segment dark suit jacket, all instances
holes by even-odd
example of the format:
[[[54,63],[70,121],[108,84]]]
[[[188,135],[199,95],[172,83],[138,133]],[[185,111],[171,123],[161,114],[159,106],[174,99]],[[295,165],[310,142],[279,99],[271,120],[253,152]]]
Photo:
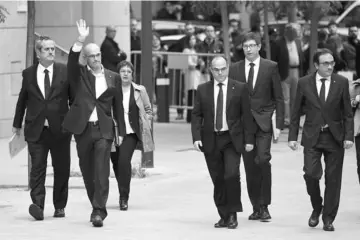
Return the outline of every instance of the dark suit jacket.
[[[22,72],[23,80],[16,107],[15,116],[13,122],[13,127],[17,128],[21,128],[26,109],[26,111],[24,132],[26,141],[34,142],[38,140],[43,130],[45,119],[48,120],[50,131],[57,137],[61,138],[70,135],[68,134],[64,134],[61,129],[61,125],[65,116],[69,109],[69,105],[73,100],[69,82],[67,78],[67,70],[65,64],[54,63],[53,70],[53,75],[49,97],[46,101],[37,83],[37,70],[38,64],[33,65],[26,69]]]
[[[242,152],[244,148],[244,144],[254,144],[255,124],[251,116],[248,92],[246,85],[230,79],[228,81],[226,105],[226,119],[231,137],[233,143],[237,152]],[[198,86],[194,108],[192,112],[192,118],[191,125],[193,141],[201,140],[203,144],[204,152],[212,152],[215,143],[214,126],[214,116],[215,112],[214,101],[214,81],[209,81]]]
[[[272,125],[271,118],[275,109],[276,111],[276,125],[278,129],[283,129],[284,121],[284,102],[279,74],[277,65],[275,62],[261,58],[260,61],[259,71],[255,85],[254,91],[250,93],[250,99],[252,115],[261,129],[265,132],[269,132],[272,131]],[[245,60],[233,64],[230,68],[229,73],[229,77],[238,81],[246,83],[245,66]]]
[[[103,67],[110,70],[114,72],[117,72],[117,64],[124,60],[126,60],[127,56],[126,53],[123,52],[122,51],[120,55],[117,54],[121,51],[118,45],[113,39],[106,37],[103,42],[101,46],[102,60]]]
[[[285,38],[283,37],[281,38],[274,43],[276,44],[271,45],[271,60],[277,62],[279,66],[281,66],[279,69],[279,73],[282,81],[284,81],[289,75],[289,54]],[[302,49],[300,40],[296,39],[295,41],[297,48],[297,49],[299,56],[299,74],[301,78],[304,74],[303,72],[304,70],[304,55]]]
[[[305,112],[306,118],[303,128],[302,139],[301,144],[305,147],[311,148],[317,143],[322,123],[322,116],[323,116],[332,134],[337,142],[342,146],[342,142],[345,140],[353,141],[354,135],[354,126],[353,117],[349,94],[349,84],[347,79],[334,73],[331,77],[331,83],[325,106],[321,105],[318,92],[316,86],[316,73],[313,73],[304,77],[299,80],[298,84],[296,97],[291,116],[291,121],[288,140],[291,141],[297,141],[299,129],[299,124],[301,113],[301,108]]]
[[[76,93],[74,102],[64,120],[63,125],[65,130],[78,135],[84,131],[86,127],[92,112],[96,105],[100,130],[103,138],[108,139],[114,139],[114,125],[111,110],[113,108],[114,116],[114,120],[118,123],[120,136],[125,136],[124,110],[122,104],[122,99],[121,80],[119,75],[104,68],[104,73],[106,81],[108,87],[99,98],[96,98],[95,89],[95,76],[90,72],[86,66],[81,66],[78,61],[81,52],[73,52],[71,48],[68,60],[68,76],[72,88],[74,88]]]

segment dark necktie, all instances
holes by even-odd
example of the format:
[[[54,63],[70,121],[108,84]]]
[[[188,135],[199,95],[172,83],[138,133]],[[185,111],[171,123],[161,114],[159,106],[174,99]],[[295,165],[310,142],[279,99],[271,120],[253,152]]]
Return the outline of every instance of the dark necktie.
[[[44,83],[45,99],[48,99],[50,92],[50,85],[49,70],[45,69],[44,72],[45,74]]]
[[[217,131],[219,131],[221,130],[223,126],[222,127],[223,119],[223,92],[222,87],[223,83],[218,83],[219,89],[219,91],[217,99],[216,116],[216,122],[215,127]]]
[[[250,63],[250,68],[248,76],[248,86],[249,92],[252,92],[253,90],[253,86],[254,70],[254,65],[255,65],[254,63]]]
[[[321,78],[320,81],[322,82],[320,92],[320,101],[322,105],[325,105],[326,100],[325,95],[325,81],[328,79],[324,78]]]

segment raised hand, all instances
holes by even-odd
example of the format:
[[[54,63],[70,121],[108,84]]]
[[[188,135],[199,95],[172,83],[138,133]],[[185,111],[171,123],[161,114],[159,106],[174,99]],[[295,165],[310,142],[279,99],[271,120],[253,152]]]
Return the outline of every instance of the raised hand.
[[[79,41],[84,41],[85,39],[89,34],[89,27],[86,26],[86,21],[82,19],[80,19],[80,20],[76,22],[79,35]]]

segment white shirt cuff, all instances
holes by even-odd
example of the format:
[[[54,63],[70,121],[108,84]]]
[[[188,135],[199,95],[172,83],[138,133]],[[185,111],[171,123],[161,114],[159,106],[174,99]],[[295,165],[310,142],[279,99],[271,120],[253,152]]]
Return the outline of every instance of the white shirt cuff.
[[[80,52],[82,49],[82,45],[79,45],[75,43],[72,48],[72,51],[75,52]]]

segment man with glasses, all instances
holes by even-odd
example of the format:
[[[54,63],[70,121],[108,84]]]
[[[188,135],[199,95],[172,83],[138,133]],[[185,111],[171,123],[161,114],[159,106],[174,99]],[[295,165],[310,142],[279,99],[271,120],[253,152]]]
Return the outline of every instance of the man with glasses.
[[[301,144],[304,148],[304,177],[306,184],[308,194],[309,194],[313,210],[308,222],[309,227],[316,227],[319,223],[319,219],[322,212],[323,228],[326,231],[334,231],[333,221],[335,220],[339,206],[344,155],[344,149],[348,149],[353,145],[354,133],[354,127],[352,110],[350,102],[349,89],[349,84],[347,79],[339,75],[333,73],[335,64],[333,54],[329,49],[320,49],[314,54],[313,61],[317,71],[300,79],[299,82],[295,101],[292,111],[291,125],[289,131],[289,146],[293,151],[299,147],[297,142],[299,129],[299,123],[302,112],[305,112],[305,121],[303,129]],[[325,187],[324,204],[321,195],[319,181],[323,173],[321,158],[322,154],[324,156],[325,168]]]
[[[101,63],[101,54],[100,49],[95,43],[89,43],[83,50],[86,61],[86,66],[79,65],[78,62],[83,45],[89,33],[89,29],[86,25],[85,21],[81,19],[77,24],[79,36],[77,40],[71,49],[68,59],[68,77],[72,87],[76,93],[74,102],[64,120],[63,126],[66,131],[73,133],[76,141],[80,167],[89,199],[92,205],[93,210],[89,219],[95,227],[103,227],[103,221],[107,215],[106,206],[109,190],[110,156],[111,147],[115,134],[113,121],[117,122],[119,137],[119,143],[121,144],[125,131],[124,111],[122,104],[121,80],[119,75],[104,68]]]
[[[199,151],[203,152],[214,187],[214,201],[221,219],[213,226],[216,228],[226,228],[233,229],[238,226],[237,217],[237,212],[242,212],[240,181],[240,174],[239,169],[241,152],[246,151],[252,151],[254,144],[254,130],[255,126],[251,115],[248,94],[248,90],[245,84],[236,81],[228,78],[228,61],[223,57],[215,57],[210,63],[210,69],[215,81],[209,81],[198,86],[194,108],[192,114],[191,128],[192,132],[194,147]]]
[[[269,60],[261,58],[259,54],[261,46],[261,39],[259,34],[250,32],[245,35],[242,43],[245,56],[245,60],[235,63],[230,69],[229,77],[248,84],[251,109],[253,121],[256,123],[255,140],[255,145],[254,150],[243,154],[247,182],[248,194],[253,207],[253,213],[249,216],[249,220],[260,220],[264,222],[269,221],[271,218],[268,208],[271,202],[271,150],[271,143],[273,134],[279,135],[284,123],[284,104],[277,64]],[[273,131],[272,120],[272,115],[276,109],[276,127]]]
[[[50,152],[52,160],[52,164],[54,172],[53,199],[53,203],[55,208],[54,217],[65,217],[65,209],[68,198],[68,184],[70,172],[70,150],[71,134],[63,132],[61,127],[64,117],[73,101],[73,96],[67,76],[67,70],[65,65],[60,63],[55,63],[55,42],[49,37],[42,36],[36,41],[35,46],[36,55],[39,62],[24,70],[22,74],[23,78],[22,85],[17,102],[13,124],[13,133],[20,135],[24,116],[26,111],[24,131],[25,138],[31,158],[30,185],[31,190],[30,195],[33,203],[29,206],[29,212],[32,217],[37,220],[44,220],[45,195],[45,185],[48,153]]]

